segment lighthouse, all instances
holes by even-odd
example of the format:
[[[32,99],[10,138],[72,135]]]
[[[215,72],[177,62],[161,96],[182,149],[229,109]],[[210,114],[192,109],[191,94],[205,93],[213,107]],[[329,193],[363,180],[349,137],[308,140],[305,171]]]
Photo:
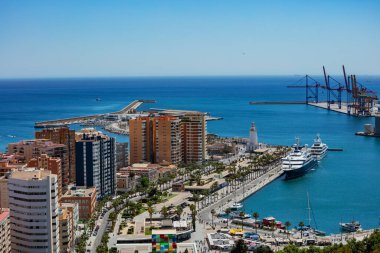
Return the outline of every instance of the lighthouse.
[[[247,145],[247,152],[252,152],[256,149],[257,149],[259,145],[258,143],[258,139],[257,130],[254,122],[252,122],[250,130],[249,139],[249,141]]]

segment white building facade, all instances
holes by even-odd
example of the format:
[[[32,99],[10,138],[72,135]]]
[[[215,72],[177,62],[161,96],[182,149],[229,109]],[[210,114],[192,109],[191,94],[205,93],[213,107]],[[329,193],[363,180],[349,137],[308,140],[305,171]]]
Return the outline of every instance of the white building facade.
[[[59,220],[58,197],[58,183],[57,176],[46,170],[41,170],[29,169],[25,171],[17,171],[13,172],[8,181],[11,230],[11,244],[12,252],[49,253],[59,253]]]

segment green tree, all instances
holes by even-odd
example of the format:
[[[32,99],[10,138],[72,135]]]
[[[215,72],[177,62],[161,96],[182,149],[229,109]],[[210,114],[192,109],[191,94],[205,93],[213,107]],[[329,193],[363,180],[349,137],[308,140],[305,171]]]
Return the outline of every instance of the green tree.
[[[230,218],[231,209],[229,208],[228,207],[225,211],[225,212],[227,215],[227,226],[228,228],[229,216]]]
[[[287,234],[288,238],[289,236],[288,230],[291,225],[292,224],[288,221],[286,221],[285,224]]]
[[[241,223],[242,229],[243,231],[244,226],[243,221],[245,214],[245,212],[241,211],[239,214],[240,220],[241,218]]]
[[[140,180],[140,185],[141,183],[142,188],[148,189],[149,184],[149,180],[147,176],[142,176]]]
[[[253,216],[255,220],[255,224],[256,232],[257,234],[257,224],[258,226],[257,221],[259,217],[259,213],[258,212],[254,212],[252,216]]]
[[[231,253],[246,253],[248,252],[248,248],[246,244],[245,246],[244,240],[240,239],[239,239],[234,246],[231,251]]]
[[[177,206],[176,209],[176,216],[177,214],[179,221],[181,218],[181,216],[183,212],[183,208],[181,206]]]
[[[166,218],[168,217],[169,213],[168,212],[168,208],[165,206],[162,207],[160,212],[163,217]]]
[[[155,211],[154,207],[153,207],[152,203],[149,202],[148,205],[147,211],[148,211],[150,219],[150,223],[152,226],[152,216]]]
[[[298,225],[300,227],[301,231],[301,240],[303,237],[303,228],[305,225],[303,221],[300,221]]]
[[[214,227],[214,217],[216,213],[215,209],[212,209],[211,212],[212,223],[212,227]]]
[[[197,214],[196,207],[193,203],[192,205],[191,203],[190,208],[192,220],[193,229],[195,232],[196,228],[196,216]]]

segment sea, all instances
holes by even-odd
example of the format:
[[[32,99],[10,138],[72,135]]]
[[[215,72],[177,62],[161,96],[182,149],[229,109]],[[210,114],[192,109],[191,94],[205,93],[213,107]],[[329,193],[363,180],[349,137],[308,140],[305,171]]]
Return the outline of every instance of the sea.
[[[360,221],[365,229],[380,227],[380,138],[354,136],[354,132],[363,130],[363,124],[374,123],[374,118],[358,118],[306,105],[250,105],[249,101],[305,101],[305,88],[287,88],[288,85],[300,84],[301,76],[288,76],[220,77],[155,77],[133,78],[87,78],[65,79],[0,79],[0,151],[5,151],[8,143],[26,139],[32,139],[34,135],[34,123],[40,121],[111,112],[119,110],[135,99],[156,99],[156,104],[144,104],[140,109],[158,108],[196,110],[206,112],[223,120],[208,122],[208,132],[228,137],[248,137],[251,122],[255,122],[258,130],[259,142],[280,145],[293,145],[296,136],[300,138],[302,143],[311,145],[317,133],[332,148],[342,148],[343,152],[330,152],[317,168],[301,178],[288,181],[279,178],[258,192],[244,200],[244,209],[246,213],[258,212],[261,218],[271,216],[283,222],[290,221],[294,227],[301,221],[308,225],[308,194],[312,211],[311,225],[328,233],[339,233],[339,222]],[[370,89],[380,93],[380,77],[372,76],[358,77]],[[128,141],[128,137],[111,134],[119,141]],[[326,93],[320,92],[321,100],[326,97]],[[314,77],[322,81],[323,77]],[[73,126],[76,130],[81,126]]]

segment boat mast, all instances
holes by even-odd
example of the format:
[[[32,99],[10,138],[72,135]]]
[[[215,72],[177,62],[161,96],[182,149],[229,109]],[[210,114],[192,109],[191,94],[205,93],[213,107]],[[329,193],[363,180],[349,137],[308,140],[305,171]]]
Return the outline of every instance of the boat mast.
[[[310,203],[309,194],[307,191],[308,206],[308,215],[309,227],[311,227],[311,210]]]

